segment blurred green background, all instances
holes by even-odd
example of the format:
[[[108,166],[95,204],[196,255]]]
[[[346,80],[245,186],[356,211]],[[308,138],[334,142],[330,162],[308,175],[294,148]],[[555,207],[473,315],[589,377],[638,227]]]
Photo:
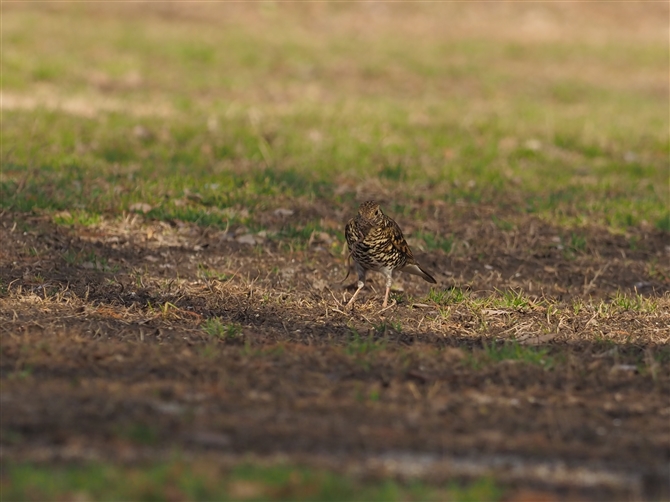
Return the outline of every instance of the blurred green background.
[[[116,217],[137,203],[149,204],[152,217],[192,220],[203,224],[228,225],[223,207],[247,208],[253,224],[255,208],[277,205],[285,197],[300,197],[345,203],[359,196],[370,179],[379,180],[383,198],[395,200],[400,211],[404,203],[417,197],[467,204],[492,204],[511,214],[532,212],[560,225],[600,224],[615,229],[644,225],[668,230],[668,5],[656,3],[496,3],[336,3],[284,4],[267,2],[250,4],[8,4],[3,6],[2,55],[2,206],[13,211],[79,209],[76,221],[91,224],[101,215]]]

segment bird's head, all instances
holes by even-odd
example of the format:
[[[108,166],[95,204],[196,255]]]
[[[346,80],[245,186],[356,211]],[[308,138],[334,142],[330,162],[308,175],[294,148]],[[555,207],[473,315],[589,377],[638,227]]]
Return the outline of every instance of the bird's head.
[[[359,207],[359,216],[373,224],[381,224],[384,220],[385,216],[377,202],[373,200],[371,200],[362,203]]]

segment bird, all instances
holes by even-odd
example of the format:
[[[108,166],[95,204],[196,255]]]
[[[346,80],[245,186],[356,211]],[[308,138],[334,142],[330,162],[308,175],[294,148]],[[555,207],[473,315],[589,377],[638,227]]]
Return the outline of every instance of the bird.
[[[358,276],[357,289],[345,307],[353,305],[355,299],[364,286],[367,270],[380,272],[386,277],[386,290],[382,309],[387,307],[393,272],[397,270],[419,276],[431,283],[436,283],[435,279],[418,264],[397,223],[391,218],[384,214],[379,204],[373,200],[368,200],[360,204],[357,215],[349,220],[345,227],[345,235],[351,258]]]

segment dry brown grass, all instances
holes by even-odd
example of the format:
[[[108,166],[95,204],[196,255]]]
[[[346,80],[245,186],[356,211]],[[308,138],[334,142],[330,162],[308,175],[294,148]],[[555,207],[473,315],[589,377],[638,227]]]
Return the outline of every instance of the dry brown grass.
[[[4,215],[2,241],[12,243],[3,256],[2,341],[4,456],[17,460],[94,459],[139,460],[174,447],[191,452],[217,451],[222,460],[247,451],[261,456],[284,451],[297,461],[378,475],[418,476],[434,481],[455,476],[494,476],[511,484],[535,482],[599,495],[644,497],[660,489],[662,458],[670,443],[667,432],[669,385],[670,296],[615,294],[625,276],[609,268],[642,271],[654,246],[619,259],[606,254],[612,236],[590,240],[591,251],[568,263],[562,256],[537,258],[475,262],[432,252],[434,270],[456,269],[459,275],[441,275],[440,296],[410,278],[398,280],[397,307],[380,313],[379,295],[369,294],[355,312],[344,315],[340,301],[347,292],[335,283],[344,273],[339,243],[326,250],[319,241],[302,250],[288,251],[271,240],[253,249],[229,240],[228,234],[187,225],[173,226],[147,222],[134,215],[121,224],[105,221],[95,227],[76,232],[59,228],[41,218],[31,218],[28,232],[22,215]],[[385,452],[426,455],[430,466],[418,471],[389,456]],[[132,435],[137,424],[150,424],[152,434],[148,444]],[[555,470],[552,458],[571,462],[579,471]],[[504,467],[508,454],[520,459],[514,475]],[[522,229],[508,239],[526,250]],[[344,455],[338,463],[321,454],[336,450]],[[531,283],[511,277],[532,270]],[[485,231],[473,242],[499,239]],[[532,457],[550,471],[534,470]],[[476,460],[463,461],[474,451],[481,452]],[[540,237],[550,230],[536,227]]]

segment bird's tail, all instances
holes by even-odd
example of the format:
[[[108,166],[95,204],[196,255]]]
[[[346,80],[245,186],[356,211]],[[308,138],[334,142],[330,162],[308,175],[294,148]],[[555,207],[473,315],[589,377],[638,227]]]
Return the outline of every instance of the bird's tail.
[[[349,252],[349,253],[346,260],[347,273],[346,276],[338,283],[343,283],[349,277],[351,270],[350,261],[351,263],[351,252]]]
[[[424,271],[418,264],[414,263],[412,264],[408,264],[403,267],[401,271],[422,277],[425,281],[432,283],[438,283],[430,274]]]

